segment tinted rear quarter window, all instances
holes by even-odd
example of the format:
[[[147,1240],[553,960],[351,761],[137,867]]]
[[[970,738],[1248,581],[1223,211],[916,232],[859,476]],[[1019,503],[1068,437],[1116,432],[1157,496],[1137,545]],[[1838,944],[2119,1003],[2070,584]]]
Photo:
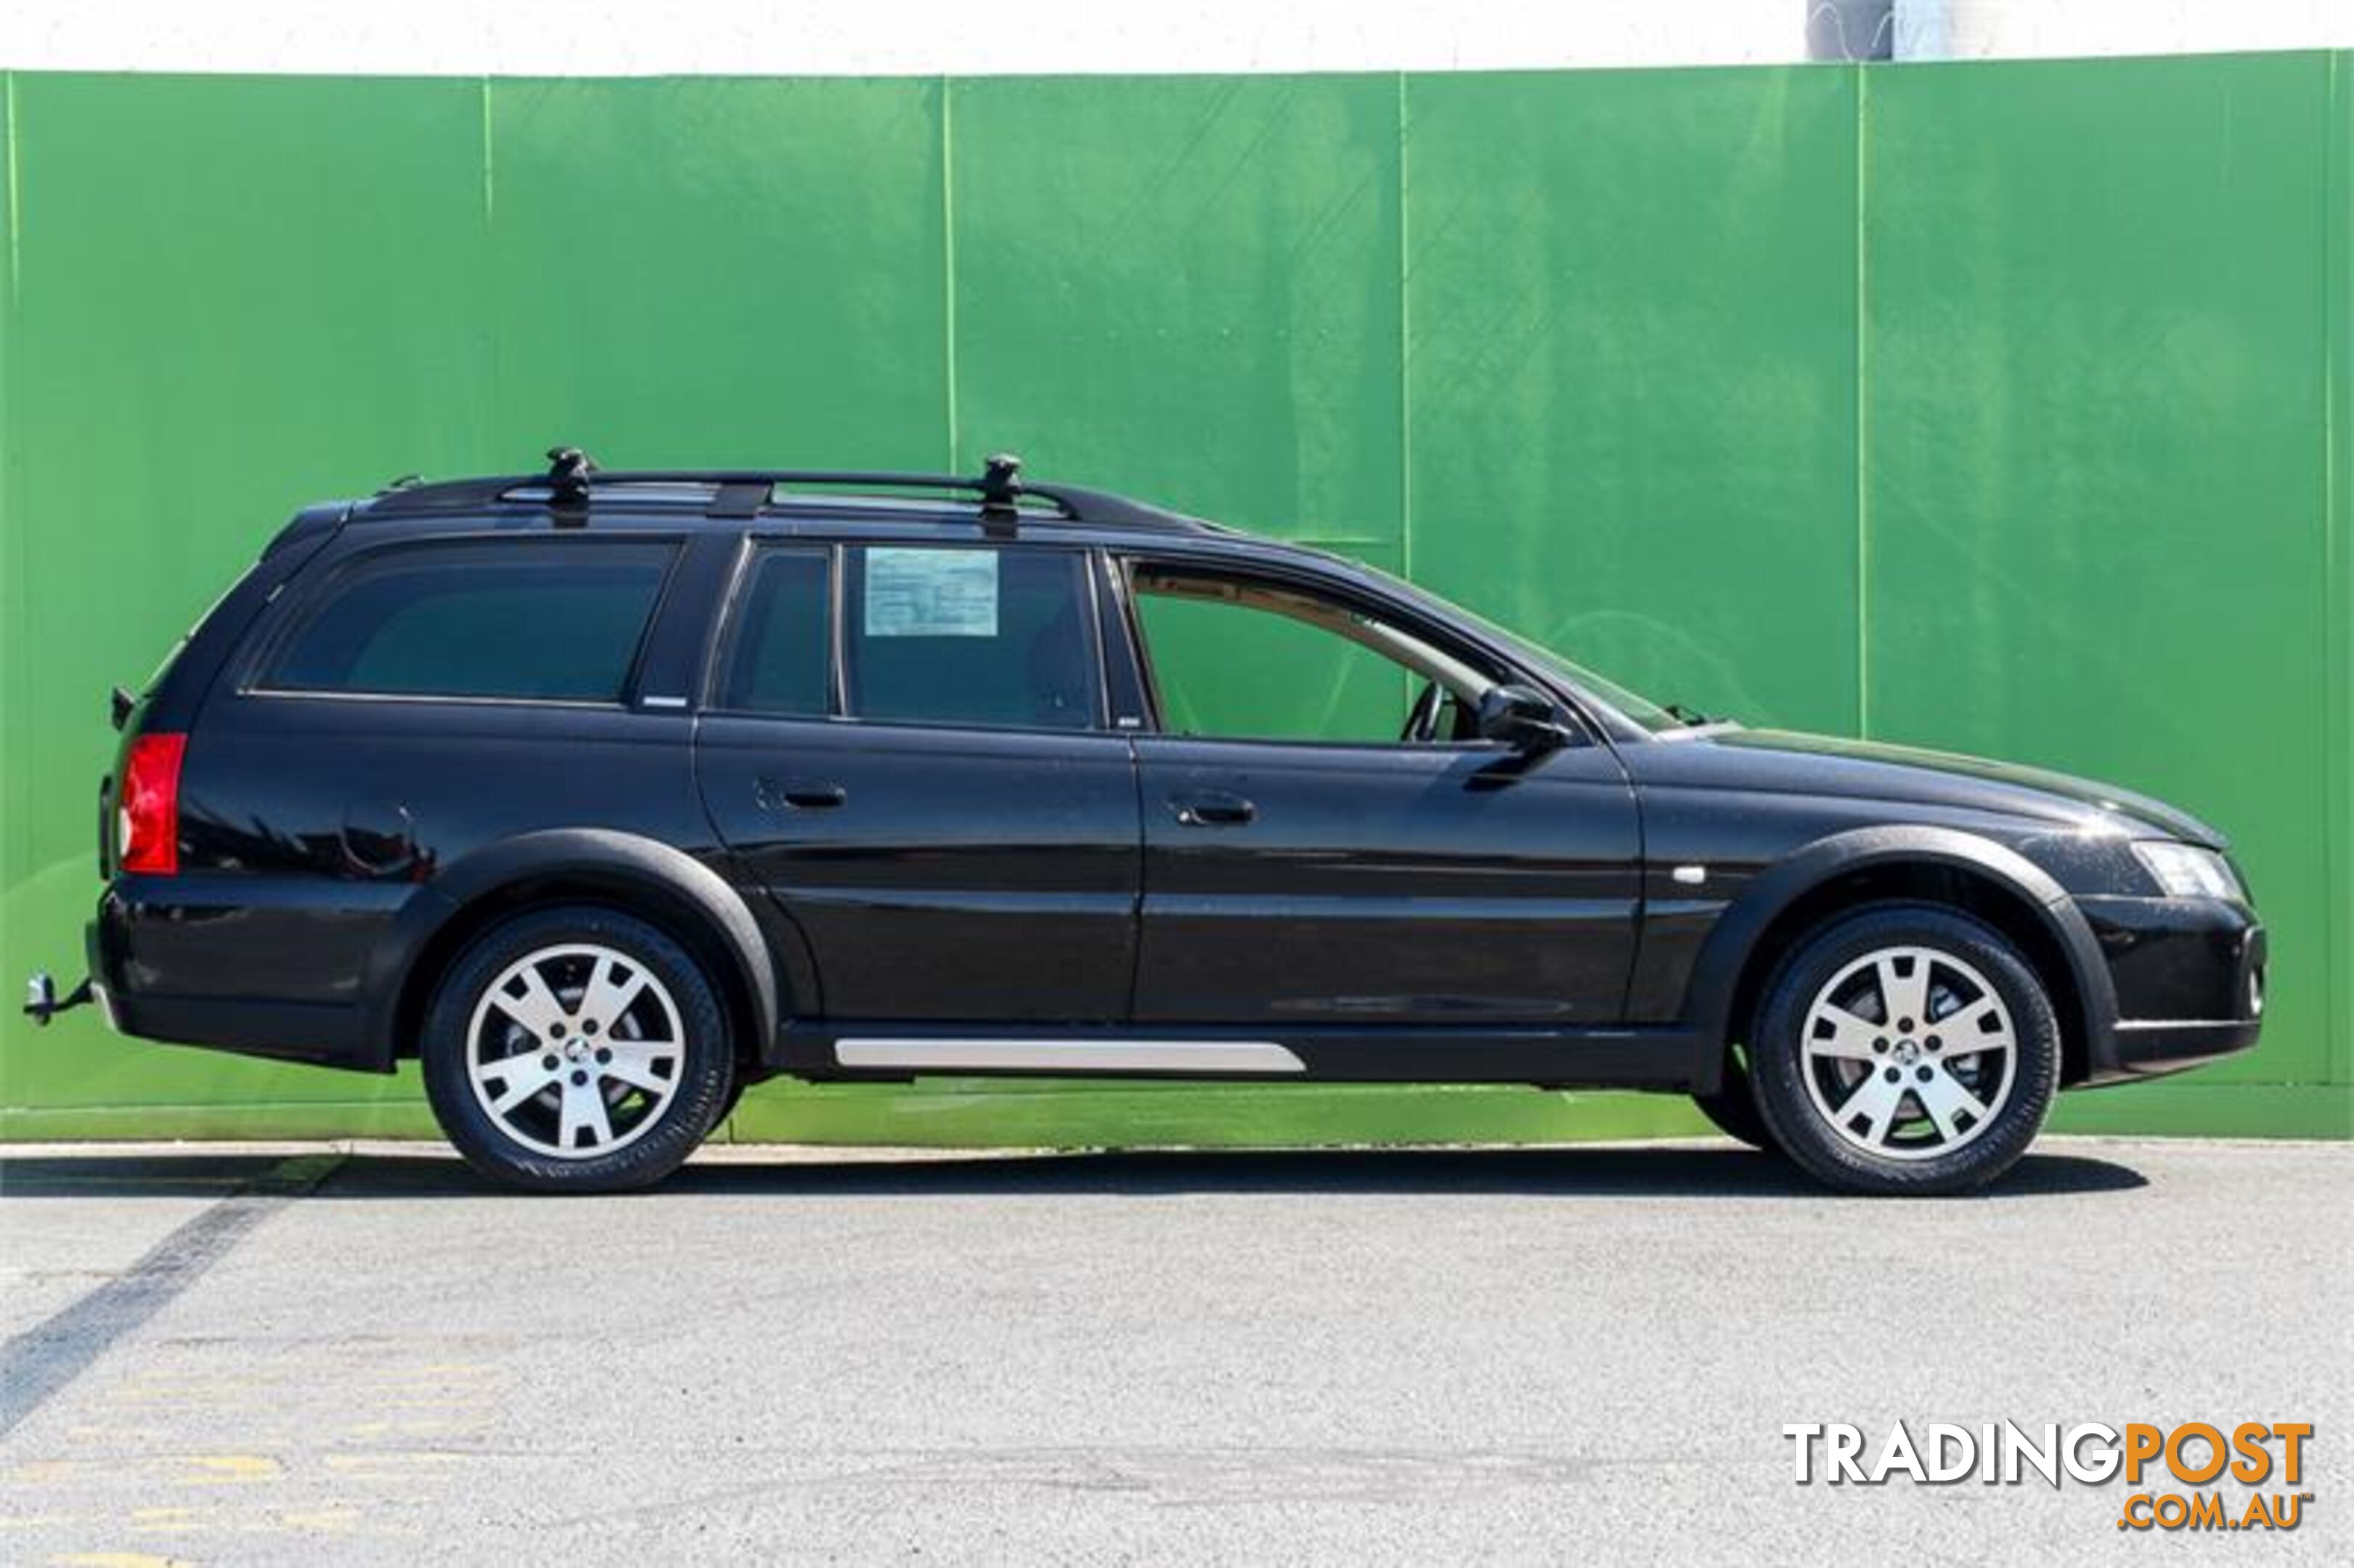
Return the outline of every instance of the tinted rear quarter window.
[[[667,543],[580,541],[484,541],[394,547],[362,557],[337,573],[276,657],[262,685],[282,692],[606,702],[620,699],[674,551]]]

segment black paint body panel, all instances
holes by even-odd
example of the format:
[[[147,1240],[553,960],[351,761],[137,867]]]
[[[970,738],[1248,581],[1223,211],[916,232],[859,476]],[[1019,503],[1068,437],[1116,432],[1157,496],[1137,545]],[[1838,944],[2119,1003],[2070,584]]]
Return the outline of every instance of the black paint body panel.
[[[758,891],[797,930],[812,955],[819,990],[800,1010],[833,1018],[1119,1021],[1128,1014],[1140,871],[1130,743],[1121,735],[980,731],[825,720],[779,720],[716,715],[704,719],[698,757],[705,799],[743,885]],[[838,805],[792,805],[788,790],[837,792]]]
[[[1139,1022],[1428,1024],[1539,1023],[1587,1026],[1617,1022],[1638,921],[1640,844],[1633,798],[1609,748],[1582,744],[1524,759],[1485,747],[1384,747],[1148,737],[1138,740],[1145,851],[1143,917],[1134,1013]],[[1206,796],[1247,802],[1250,821],[1188,823],[1185,802]]]

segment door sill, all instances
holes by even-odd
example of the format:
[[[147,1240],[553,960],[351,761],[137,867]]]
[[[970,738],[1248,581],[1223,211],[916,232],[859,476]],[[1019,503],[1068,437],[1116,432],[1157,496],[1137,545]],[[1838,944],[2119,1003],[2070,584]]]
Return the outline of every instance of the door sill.
[[[902,1080],[919,1075],[1156,1078],[1325,1083],[1519,1083],[1557,1087],[1687,1090],[1712,1087],[1723,1044],[1678,1024],[1549,1027],[1539,1025],[1126,1025],[1047,1026],[961,1021],[808,1020],[785,1028],[769,1065],[811,1080]]]
[[[1219,1039],[934,1036],[844,1034],[834,1042],[835,1061],[843,1069],[947,1073],[1028,1072],[1081,1075],[1176,1074],[1217,1076],[1304,1074],[1307,1065],[1287,1046],[1269,1041]]]

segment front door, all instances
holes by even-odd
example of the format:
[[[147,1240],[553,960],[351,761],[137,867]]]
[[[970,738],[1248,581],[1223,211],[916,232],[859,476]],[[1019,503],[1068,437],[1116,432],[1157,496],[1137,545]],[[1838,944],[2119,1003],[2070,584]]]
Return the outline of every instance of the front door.
[[[1158,730],[1137,740],[1145,842],[1143,916],[1136,999],[1137,1022],[1279,1026],[1596,1025],[1618,1020],[1638,929],[1640,851],[1635,800],[1613,753],[1589,738],[1529,756],[1476,737],[1471,717],[1479,695],[1500,673],[1402,614],[1332,590],[1221,567],[1134,561],[1126,575],[1157,712]]]
[[[793,998],[795,1011],[838,1032],[866,1021],[1110,1022],[1125,1018],[1133,968],[1140,837],[1129,740],[1105,726],[1093,579],[1085,552],[1042,546],[774,544],[750,562],[719,652],[697,746],[705,803],[744,879],[764,891],[808,946],[821,996]]]

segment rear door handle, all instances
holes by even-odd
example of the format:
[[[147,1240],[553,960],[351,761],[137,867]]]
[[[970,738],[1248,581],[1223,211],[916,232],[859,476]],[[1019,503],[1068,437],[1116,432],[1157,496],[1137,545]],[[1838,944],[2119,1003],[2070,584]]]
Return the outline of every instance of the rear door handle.
[[[1233,826],[1249,824],[1256,817],[1256,805],[1247,799],[1224,791],[1200,791],[1182,794],[1171,798],[1168,803],[1179,824],[1188,826]]]
[[[760,804],[766,809],[824,810],[841,807],[847,802],[847,789],[843,785],[830,781],[801,778],[763,777],[757,782],[756,792]]]

